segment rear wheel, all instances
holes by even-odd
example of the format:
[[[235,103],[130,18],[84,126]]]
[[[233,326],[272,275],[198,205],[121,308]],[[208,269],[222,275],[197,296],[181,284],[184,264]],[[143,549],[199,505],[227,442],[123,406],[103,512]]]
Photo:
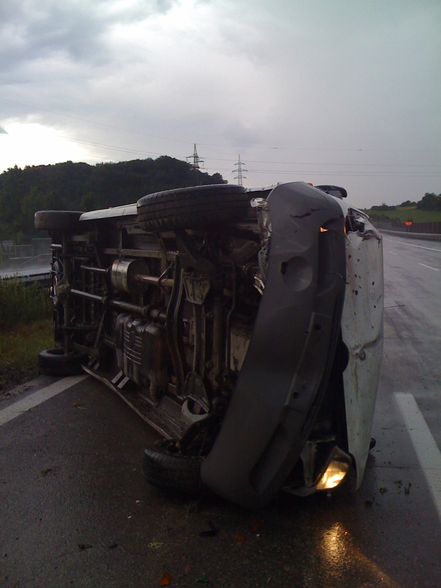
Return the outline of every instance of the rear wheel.
[[[74,230],[78,225],[79,218],[83,213],[80,211],[63,211],[46,210],[35,212],[34,221],[35,228],[40,230],[55,231],[67,231]]]
[[[42,350],[38,355],[38,359],[39,371],[44,374],[54,376],[65,376],[76,375],[82,373],[81,364],[87,360],[86,356],[74,353],[64,353],[64,350],[60,348]]]
[[[224,184],[200,186],[170,190],[146,195],[137,202],[138,212],[138,218],[147,230],[159,231],[164,230],[200,228],[218,225],[228,221],[240,220],[245,217],[249,208],[250,196],[242,186]]]

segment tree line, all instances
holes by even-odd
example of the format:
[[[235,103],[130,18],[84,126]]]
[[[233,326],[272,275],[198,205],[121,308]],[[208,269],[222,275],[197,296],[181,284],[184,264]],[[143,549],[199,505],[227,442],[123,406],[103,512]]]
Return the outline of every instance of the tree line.
[[[172,188],[206,184],[225,183],[220,173],[210,174],[194,169],[190,164],[168,156],[163,156],[156,159],[142,159],[116,163],[89,164],[68,162],[49,165],[27,166],[23,169],[16,166],[0,174],[0,240],[7,239],[20,240],[35,233],[33,223],[34,211],[39,210],[50,209],[83,211],[116,206],[135,202],[145,194]]]
[[[425,193],[425,194],[420,201],[413,201],[407,200],[398,205],[388,205],[384,203],[380,205],[375,205],[371,207],[370,211],[382,211],[395,210],[398,208],[415,207],[421,210],[441,210],[441,194],[429,193]]]

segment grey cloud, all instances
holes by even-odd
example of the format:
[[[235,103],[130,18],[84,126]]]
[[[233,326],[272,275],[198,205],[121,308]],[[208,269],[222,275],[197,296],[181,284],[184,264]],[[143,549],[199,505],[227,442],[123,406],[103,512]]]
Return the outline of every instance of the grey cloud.
[[[228,169],[240,150],[250,170],[249,183],[255,185],[293,179],[342,182],[359,196],[358,205],[416,197],[418,191],[441,191],[441,180],[431,166],[441,159],[441,122],[439,106],[441,99],[441,42],[437,27],[441,14],[441,5],[436,1],[345,2],[261,0],[199,0],[190,16],[183,10],[167,21],[181,5],[180,0],[135,1],[126,3],[107,1],[54,2],[53,1],[1,3],[0,33],[5,40],[0,51],[3,121],[9,118],[32,120],[61,129],[64,134],[89,146],[94,157],[115,160],[157,153],[185,156],[191,151],[193,141],[198,142],[210,168]]]
[[[147,3],[140,1],[124,10],[110,10],[112,3],[105,0],[95,0],[91,2],[87,0],[76,1],[70,0],[65,1],[43,0],[37,3],[17,0],[9,5],[3,5],[0,12],[0,33],[7,42],[2,43],[3,48],[0,52],[0,64],[11,71],[24,63],[46,58],[60,53],[75,61],[90,64],[106,62],[109,58],[104,38],[110,27],[116,24],[123,24],[141,20],[158,13],[165,13],[174,4],[174,0],[159,0]]]

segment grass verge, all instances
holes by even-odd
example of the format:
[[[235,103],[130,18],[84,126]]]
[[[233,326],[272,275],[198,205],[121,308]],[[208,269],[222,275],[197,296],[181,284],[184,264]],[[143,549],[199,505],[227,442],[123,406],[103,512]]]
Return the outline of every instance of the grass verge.
[[[0,395],[4,394],[9,389],[34,377],[38,374],[37,356],[40,350],[53,346],[53,328],[51,304],[47,290],[36,284],[27,285],[15,280],[0,280]]]
[[[398,207],[394,210],[379,211],[370,209],[365,212],[374,218],[386,218],[399,220],[401,222],[408,220],[412,220],[416,223],[431,222],[441,222],[441,211],[433,211],[417,209],[416,207]]]
[[[0,280],[0,329],[8,329],[18,324],[22,324],[37,320],[51,317],[51,303],[47,289],[43,288],[38,283],[26,284],[17,280]]]
[[[27,381],[38,375],[37,355],[39,351],[46,348],[53,347],[53,324],[52,319],[45,319],[34,321],[32,323],[16,325],[14,328],[0,331],[0,396],[8,390],[19,384]]]

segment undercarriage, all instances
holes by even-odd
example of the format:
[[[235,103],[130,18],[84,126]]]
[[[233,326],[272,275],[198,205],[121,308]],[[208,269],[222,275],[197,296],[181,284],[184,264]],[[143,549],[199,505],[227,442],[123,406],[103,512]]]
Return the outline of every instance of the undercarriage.
[[[194,426],[200,431],[205,420],[219,418],[225,410],[245,357],[264,285],[265,260],[262,251],[267,235],[257,221],[257,212],[251,208],[250,218],[217,231],[182,230],[155,235],[144,230],[135,216],[101,223],[84,222],[73,238],[61,243],[53,243],[53,283],[51,295],[55,305],[55,330],[58,343],[68,351],[73,351],[88,358],[85,368],[104,381],[130,402],[164,438],[184,440]]]

